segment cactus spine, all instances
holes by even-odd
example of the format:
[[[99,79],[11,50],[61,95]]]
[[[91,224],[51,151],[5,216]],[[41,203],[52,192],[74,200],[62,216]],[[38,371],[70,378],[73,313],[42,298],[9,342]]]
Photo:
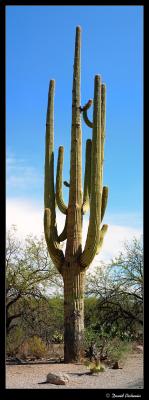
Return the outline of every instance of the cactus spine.
[[[72,102],[71,152],[70,167],[70,183],[63,182],[69,189],[69,197],[68,206],[64,203],[62,189],[62,175],[64,152],[64,148],[60,145],[57,165],[56,188],[56,194],[54,190],[54,92],[55,82],[51,79],[49,88],[46,130],[45,179],[44,204],[45,205],[44,224],[45,236],[50,256],[53,262],[62,276],[64,283],[64,358],[65,362],[79,361],[82,357],[83,351],[84,313],[84,287],[86,270],[100,250],[107,230],[107,225],[100,226],[107,206],[108,188],[102,186],[103,182],[103,171],[105,127],[106,90],[105,85],[101,83],[101,79],[99,75],[95,75],[94,86],[94,98],[92,102],[91,98],[84,107],[81,107],[80,90],[80,61],[81,39],[81,28],[77,26],[76,31],[73,77]],[[84,194],[82,188],[82,143],[81,112],[84,120],[88,127],[92,128],[92,139],[86,140],[86,160],[84,182]],[[56,213],[55,209],[56,203],[59,208],[66,216],[64,230],[58,235],[56,223]],[[90,208],[90,213],[88,231],[84,249],[82,251],[82,224],[83,216]],[[90,121],[87,115],[87,110],[93,104],[93,122]],[[65,256],[61,248],[60,243],[67,238]]]

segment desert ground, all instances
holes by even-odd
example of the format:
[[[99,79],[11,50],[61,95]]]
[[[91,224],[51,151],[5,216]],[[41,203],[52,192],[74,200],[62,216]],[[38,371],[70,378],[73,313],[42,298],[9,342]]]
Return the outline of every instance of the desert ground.
[[[52,362],[45,364],[12,365],[6,365],[6,389],[43,389],[111,389],[143,389],[143,354],[139,351],[129,355],[127,359],[120,364],[121,369],[116,369],[116,370],[106,367],[105,371],[98,374],[89,375],[87,367],[81,364],[66,364],[58,362]],[[46,377],[49,372],[55,373],[60,372],[66,373],[69,377],[69,382],[65,386],[46,383]]]

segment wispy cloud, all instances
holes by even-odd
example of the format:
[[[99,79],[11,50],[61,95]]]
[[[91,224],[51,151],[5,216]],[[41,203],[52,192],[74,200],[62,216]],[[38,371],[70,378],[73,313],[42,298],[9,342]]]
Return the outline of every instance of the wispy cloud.
[[[28,160],[26,160],[22,158],[17,158],[13,155],[6,157],[6,177],[7,193],[18,190],[18,191],[24,189],[34,188],[40,185],[43,181],[43,175],[38,173],[36,168],[30,165]]]
[[[141,212],[132,212],[114,213],[110,214],[106,213],[106,221],[108,221],[109,225],[118,225],[129,226],[127,227],[133,226],[134,228],[138,228],[142,229],[143,227],[143,210],[141,214]]]
[[[13,224],[17,225],[19,237],[23,238],[27,235],[31,233],[40,237],[43,233],[43,203],[36,203],[28,201],[21,199],[9,199],[8,197],[6,207],[6,225],[8,229]],[[135,228],[132,226],[126,226],[122,225],[110,224],[107,233],[106,233],[101,253],[96,256],[92,264],[92,268],[100,262],[106,262],[119,253],[123,247],[124,240],[131,240],[134,236],[138,238],[142,235],[142,228]],[[59,234],[62,230],[64,225],[65,216],[58,211],[57,212],[57,224]],[[85,217],[83,225],[83,246],[84,246],[86,238],[88,226],[88,221]]]

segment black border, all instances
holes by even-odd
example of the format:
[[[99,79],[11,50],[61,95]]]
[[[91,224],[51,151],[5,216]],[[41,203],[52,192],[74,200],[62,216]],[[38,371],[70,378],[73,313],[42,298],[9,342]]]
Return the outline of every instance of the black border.
[[[126,0],[121,3],[118,1],[106,1],[106,5],[102,0],[100,4],[85,4],[78,2],[70,4],[50,4],[49,1],[18,1],[8,0],[6,1],[0,1],[0,32],[1,68],[1,84],[0,86],[1,94],[0,98],[2,99],[0,108],[1,116],[0,120],[1,124],[1,145],[0,158],[1,162],[0,173],[1,173],[0,182],[4,183],[1,190],[0,221],[1,227],[4,227],[4,231],[0,230],[1,245],[0,249],[2,249],[5,261],[5,243],[6,231],[5,216],[6,214],[5,205],[6,194],[5,181],[6,146],[5,139],[6,138],[5,109],[6,98],[5,97],[6,74],[5,73],[6,69],[5,50],[5,27],[6,21],[5,8],[8,6],[55,6],[108,6],[144,6],[144,2],[140,0],[136,1],[128,1]],[[18,397],[22,391],[31,391],[32,394],[36,396],[43,393],[49,397],[49,393],[47,389],[25,389],[6,389],[5,374],[5,266],[4,268],[5,262],[4,260],[4,266],[1,262],[0,269],[1,273],[0,282],[1,286],[0,290],[1,302],[0,319],[1,323],[0,328],[0,379],[0,386],[1,398],[3,399],[5,395]],[[117,397],[114,398],[125,398],[126,393],[130,396],[132,393],[134,397],[126,397],[131,399],[144,399],[144,389],[62,389],[57,389],[55,394],[52,388],[51,396],[53,395],[60,394],[60,396],[71,397],[78,395],[88,395],[100,396],[101,399],[113,399],[112,395],[114,392]],[[141,397],[137,396],[141,395]]]
[[[1,223],[0,236],[1,259],[0,268],[0,286],[1,284],[0,293],[1,298],[0,303],[2,306],[0,312],[0,328],[1,334],[0,357],[0,374],[2,378],[2,382],[6,383],[5,382],[5,365],[3,365],[5,359],[5,200],[6,196],[5,183],[5,159],[6,161],[5,152],[5,93],[5,7],[0,4],[0,37],[1,67],[1,73],[0,94],[1,104],[0,109],[1,115],[0,122],[1,126],[0,133],[1,144],[0,159],[1,163],[0,168],[1,197],[0,216],[0,225]],[[4,259],[4,263],[3,264],[2,259]]]
[[[54,6],[78,6],[111,6],[144,6],[144,2],[141,0],[134,0],[128,1],[130,0],[124,0],[120,3],[118,0],[110,1],[107,0],[106,3],[103,1],[97,3],[89,4],[81,2],[73,2],[70,4],[64,3],[66,4],[61,4],[61,2],[54,4],[54,2],[53,1],[51,5],[48,0],[47,1],[45,0],[43,2],[38,0],[34,1],[24,0],[20,1],[10,0],[2,1],[4,0],[0,1],[0,5],[1,7],[10,6],[39,6],[47,6],[45,5]]]

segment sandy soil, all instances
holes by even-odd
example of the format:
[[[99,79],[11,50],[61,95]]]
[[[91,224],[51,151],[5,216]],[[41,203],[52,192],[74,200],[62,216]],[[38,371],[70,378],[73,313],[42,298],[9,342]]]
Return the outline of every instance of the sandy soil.
[[[88,375],[88,371],[85,365],[77,364],[70,364],[58,363],[35,365],[6,365],[6,389],[14,388],[47,389],[82,389],[86,388],[95,389],[119,388],[124,389],[143,389],[143,355],[139,353],[134,353],[121,365],[123,369],[113,370],[115,369],[106,368],[105,372],[103,372],[97,375]],[[46,377],[49,372],[62,372],[67,373],[70,379],[69,383],[64,386],[60,385],[56,385],[45,383]]]

